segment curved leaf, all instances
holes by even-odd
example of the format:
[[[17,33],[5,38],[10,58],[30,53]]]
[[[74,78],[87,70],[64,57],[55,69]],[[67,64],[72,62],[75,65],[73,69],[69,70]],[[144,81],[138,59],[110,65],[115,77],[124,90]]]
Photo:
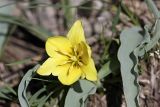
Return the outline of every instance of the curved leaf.
[[[109,61],[102,66],[98,73],[98,76],[100,80],[104,78],[110,74],[113,73],[114,75],[115,71],[117,71],[119,68],[119,64],[118,60],[114,58],[114,59],[109,60]]]
[[[54,92],[51,92],[45,97],[44,98],[41,102],[40,101],[37,107],[43,107],[45,103],[48,99],[53,93]]]
[[[108,75],[112,73],[112,71],[110,69],[110,61],[109,61],[103,65],[99,71],[98,74],[99,79],[102,79]]]
[[[25,74],[20,83],[18,89],[18,98],[21,106],[24,107],[30,107],[29,104],[28,100],[26,96],[26,91],[27,87],[29,84],[29,83],[34,75],[35,75],[35,72],[39,66],[40,65],[36,65],[35,67],[31,69]]]
[[[139,56],[135,56],[133,52],[140,44],[143,41],[142,30],[140,27],[132,27],[134,28],[126,29],[123,31],[122,32],[120,36],[121,45],[118,52],[118,58],[120,62],[121,68],[121,72],[123,84],[124,93],[126,100],[127,106],[130,107],[137,107],[138,105],[138,103],[136,103],[136,98],[138,94],[138,86],[136,81],[137,76],[134,74],[139,70],[135,68],[138,61],[137,62],[137,57]]]
[[[154,14],[156,21],[153,27],[151,28],[147,28],[147,26],[144,27],[144,33],[141,29],[141,28],[136,27],[129,29],[124,30],[121,34],[120,36],[121,44],[120,49],[119,47],[118,57],[121,64],[121,71],[123,83],[124,93],[126,98],[127,106],[135,107],[138,106],[138,102],[137,104],[138,98],[136,99],[137,94],[138,96],[138,81],[137,83],[138,69],[137,67],[138,63],[138,56],[143,57],[145,53],[152,49],[159,40],[160,38],[160,18],[159,20],[160,15],[157,9],[152,0],[146,0],[148,4],[148,5]],[[153,35],[153,38],[149,38],[152,37],[149,35]],[[152,33],[149,33],[150,32]]]
[[[32,96],[31,97],[29,100],[29,104],[32,105],[38,98],[42,93],[46,91],[46,87],[44,87],[39,90]]]
[[[74,84],[73,84],[72,88],[71,86],[68,92],[65,100],[65,104],[64,107],[84,107],[85,103],[85,102],[87,98],[90,94],[94,94],[95,93],[97,88],[95,84],[89,81],[85,80],[80,80]]]
[[[157,19],[153,28],[152,29],[151,33],[153,36],[153,37],[150,41],[150,43],[149,41],[147,45],[146,43],[145,50],[147,51],[151,50],[156,44],[160,39],[160,19]]]

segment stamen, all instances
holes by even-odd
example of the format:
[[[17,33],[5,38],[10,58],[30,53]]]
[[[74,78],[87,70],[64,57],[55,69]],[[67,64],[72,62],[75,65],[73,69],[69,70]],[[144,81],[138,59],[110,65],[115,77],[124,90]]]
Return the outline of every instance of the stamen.
[[[68,70],[67,71],[67,77],[69,74],[71,69],[73,69],[74,61],[70,66]]]
[[[75,62],[78,61],[76,57],[77,56],[72,56],[70,59]]]
[[[58,66],[62,66],[68,63],[71,63],[73,61],[67,60],[69,61],[65,61],[61,64],[57,65]]]
[[[80,57],[83,55],[83,51],[80,51],[77,57],[79,58]]]
[[[83,65],[83,63],[79,61],[78,60],[78,65],[81,66]]]
[[[65,52],[60,51],[56,50],[56,52],[62,55],[69,57],[71,57],[71,55]]]
[[[74,51],[74,55],[77,56],[78,47],[76,46],[74,46],[73,51]]]

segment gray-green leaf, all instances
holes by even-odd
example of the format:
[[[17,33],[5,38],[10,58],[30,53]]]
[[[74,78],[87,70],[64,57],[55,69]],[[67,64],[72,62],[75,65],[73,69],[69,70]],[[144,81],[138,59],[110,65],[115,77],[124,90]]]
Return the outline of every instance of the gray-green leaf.
[[[65,100],[65,104],[64,107],[84,107],[85,103],[85,102],[87,98],[90,94],[94,94],[95,93],[97,88],[95,84],[89,81],[85,80],[80,80],[74,84],[72,85],[74,86],[71,86],[68,92]]]
[[[35,75],[35,72],[39,66],[40,65],[36,65],[35,67],[31,69],[25,74],[20,83],[18,89],[18,98],[21,106],[24,107],[30,107],[29,104],[26,94],[26,90],[29,84],[29,83],[34,75]]]
[[[137,76],[136,74],[138,69],[135,68],[135,66],[138,62],[137,61],[137,57],[139,56],[135,56],[133,52],[136,48],[140,45],[144,38],[143,39],[142,29],[139,27],[132,27],[134,28],[126,29],[120,34],[120,37],[121,45],[118,52],[118,58],[120,62],[121,68],[121,72],[123,84],[124,93],[126,100],[127,106],[130,107],[136,107],[138,106],[137,99],[136,100],[138,93],[138,87],[136,79],[137,81]]]

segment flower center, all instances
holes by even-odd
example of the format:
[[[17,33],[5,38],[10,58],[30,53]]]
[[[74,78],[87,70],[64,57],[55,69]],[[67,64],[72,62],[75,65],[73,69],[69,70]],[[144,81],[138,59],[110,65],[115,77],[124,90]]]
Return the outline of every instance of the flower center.
[[[83,52],[83,50],[81,50],[79,45],[75,45],[77,46],[73,47],[73,52],[72,57],[71,55],[69,59],[71,63],[73,63],[74,66],[82,66],[83,65],[82,58],[81,59]]]
[[[71,56],[70,60],[73,60],[71,61],[77,62],[78,60],[76,56]]]
[[[85,52],[84,44],[82,43],[80,43],[78,44],[73,47],[72,48],[72,52],[71,53],[61,52],[63,51],[58,51],[56,52],[67,57],[67,60],[57,66],[62,66],[62,65],[70,63],[72,66],[80,67],[84,65],[86,65],[87,59],[89,57],[85,57],[87,56],[87,52]]]

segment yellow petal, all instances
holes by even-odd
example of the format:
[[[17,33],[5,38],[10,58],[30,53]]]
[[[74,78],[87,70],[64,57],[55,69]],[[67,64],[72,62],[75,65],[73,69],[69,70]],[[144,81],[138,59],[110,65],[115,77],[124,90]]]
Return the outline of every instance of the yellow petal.
[[[48,58],[39,68],[37,71],[38,74],[41,75],[50,75],[51,74],[54,67],[53,65],[55,62],[53,58]]]
[[[55,54],[54,63],[51,65],[53,66],[52,71],[52,75],[57,76],[67,69],[69,68],[70,64],[68,64],[67,60],[68,62],[68,58],[69,57],[58,54]]]
[[[96,81],[97,79],[97,73],[93,59],[90,58],[90,59],[87,65],[82,66],[81,68],[83,72],[85,75],[86,79],[90,80],[91,81]]]
[[[84,32],[81,21],[79,20],[75,22],[71,28],[67,35],[68,39],[72,42],[72,45],[75,45],[81,42],[81,41],[86,42],[84,34]]]
[[[81,59],[82,57],[82,61],[84,64],[88,64],[89,56],[87,45],[86,43],[82,42],[80,42],[78,49],[78,53],[81,53],[82,51]]]
[[[46,42],[46,49],[47,53],[50,57],[54,57],[58,50],[59,51],[60,51],[64,53],[70,53],[72,51],[71,48],[72,47],[71,43],[67,38],[60,36],[56,36],[48,38],[48,40]]]
[[[91,57],[91,51],[92,53],[91,48],[88,44],[87,44],[85,43],[87,47],[89,57]]]
[[[71,64],[67,63],[63,65],[59,65],[55,66],[54,70],[52,71],[52,75],[57,76],[63,75],[69,68]]]
[[[70,85],[77,81],[81,76],[82,72],[80,68],[78,67],[72,66],[68,69],[69,70],[62,73],[64,74],[60,74],[58,77],[58,78],[62,84],[66,85]]]
[[[82,72],[81,77],[81,79],[85,79],[85,73]]]
[[[48,58],[40,67],[37,71],[38,74],[41,75],[50,75],[52,72],[52,75],[57,76],[60,72],[59,68],[56,67],[59,65],[61,65],[68,60],[68,57],[58,54],[55,54],[55,58]]]

